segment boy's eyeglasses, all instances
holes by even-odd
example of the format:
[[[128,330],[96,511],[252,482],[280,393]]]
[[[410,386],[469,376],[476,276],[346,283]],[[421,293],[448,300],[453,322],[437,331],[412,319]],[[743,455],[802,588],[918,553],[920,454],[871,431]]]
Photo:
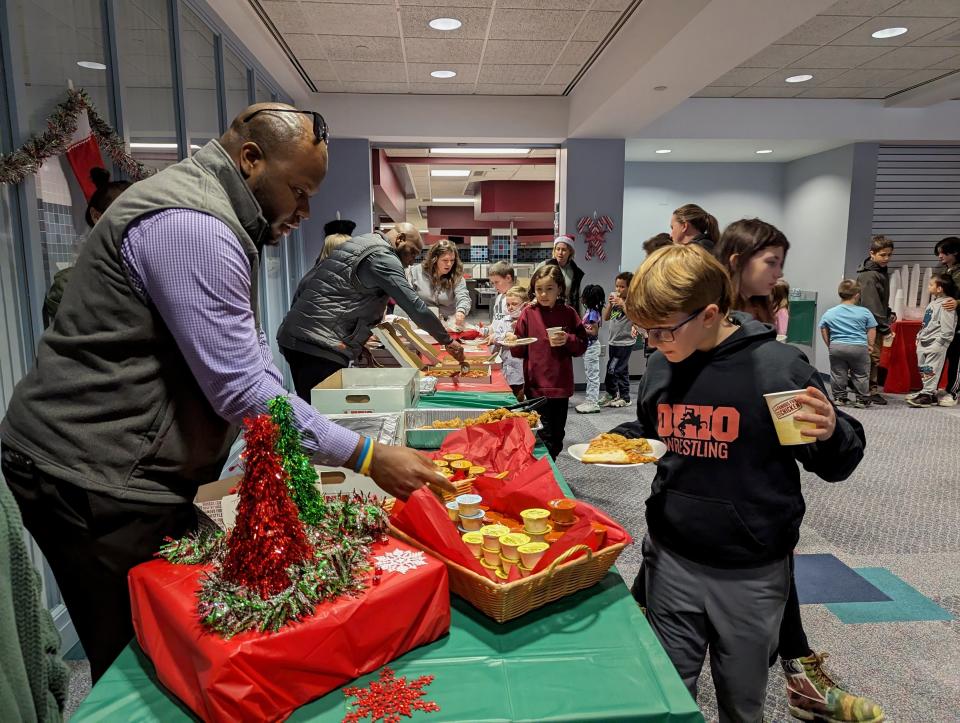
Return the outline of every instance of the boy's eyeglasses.
[[[323,142],[329,144],[329,130],[325,120],[319,112],[284,108],[264,108],[257,110],[243,118],[243,123],[247,123],[258,114],[267,112],[274,113],[292,113],[310,115],[313,119],[313,130],[316,143]]]
[[[675,341],[675,332],[701,314],[707,307],[704,306],[694,312],[682,321],[676,325],[671,327],[658,327],[647,329],[638,327],[638,332],[645,338],[650,339],[656,343],[669,343]]]

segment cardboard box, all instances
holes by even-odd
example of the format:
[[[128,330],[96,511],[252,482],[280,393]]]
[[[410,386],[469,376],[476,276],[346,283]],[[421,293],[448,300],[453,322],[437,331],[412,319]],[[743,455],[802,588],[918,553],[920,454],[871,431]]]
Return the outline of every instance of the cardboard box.
[[[323,414],[351,414],[361,412],[398,412],[409,407],[415,407],[419,400],[419,373],[417,369],[405,368],[345,368],[330,376],[311,390],[311,405]]]

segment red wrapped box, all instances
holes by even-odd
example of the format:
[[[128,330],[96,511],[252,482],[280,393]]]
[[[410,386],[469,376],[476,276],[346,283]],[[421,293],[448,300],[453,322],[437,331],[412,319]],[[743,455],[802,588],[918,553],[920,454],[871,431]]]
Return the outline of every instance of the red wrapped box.
[[[243,633],[228,640],[204,630],[198,618],[196,594],[201,577],[210,566],[176,565],[159,560],[137,566],[129,574],[134,629],[140,645],[154,663],[160,681],[205,721],[284,720],[294,709],[366,673],[376,669],[416,647],[435,641],[450,629],[449,589],[446,567],[432,556],[424,556],[425,564],[402,573],[384,568],[379,585],[370,586],[359,596],[344,596],[317,606],[315,614],[301,622],[288,625],[275,633]],[[413,548],[393,538],[373,545],[373,555],[382,556],[395,550],[418,552]]]

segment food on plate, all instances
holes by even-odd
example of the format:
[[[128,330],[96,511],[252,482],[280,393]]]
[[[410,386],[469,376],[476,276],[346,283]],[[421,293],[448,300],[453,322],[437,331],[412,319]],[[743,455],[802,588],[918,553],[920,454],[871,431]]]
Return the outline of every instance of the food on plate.
[[[456,429],[468,426],[491,423],[514,417],[524,418],[532,429],[540,424],[540,415],[536,412],[511,411],[504,407],[484,412],[476,417],[464,419],[457,417],[447,420],[437,420],[422,429]]]
[[[581,460],[585,463],[614,464],[633,464],[653,462],[657,459],[649,443],[644,438],[629,439],[621,435],[612,433],[604,433],[591,440]]]
[[[426,376],[438,378],[450,378],[454,377],[467,378],[484,378],[489,376],[489,372],[481,369],[474,369],[463,371],[456,369],[432,369],[423,372]]]

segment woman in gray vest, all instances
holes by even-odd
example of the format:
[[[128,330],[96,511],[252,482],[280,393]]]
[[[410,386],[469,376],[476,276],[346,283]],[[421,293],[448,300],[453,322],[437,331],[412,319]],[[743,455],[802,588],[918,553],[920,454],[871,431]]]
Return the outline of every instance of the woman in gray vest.
[[[410,283],[420,298],[426,305],[438,308],[441,319],[449,322],[458,327],[462,328],[471,309],[470,295],[463,274],[463,265],[455,245],[447,239],[438,242],[431,247],[421,265],[409,267],[407,274]]]

